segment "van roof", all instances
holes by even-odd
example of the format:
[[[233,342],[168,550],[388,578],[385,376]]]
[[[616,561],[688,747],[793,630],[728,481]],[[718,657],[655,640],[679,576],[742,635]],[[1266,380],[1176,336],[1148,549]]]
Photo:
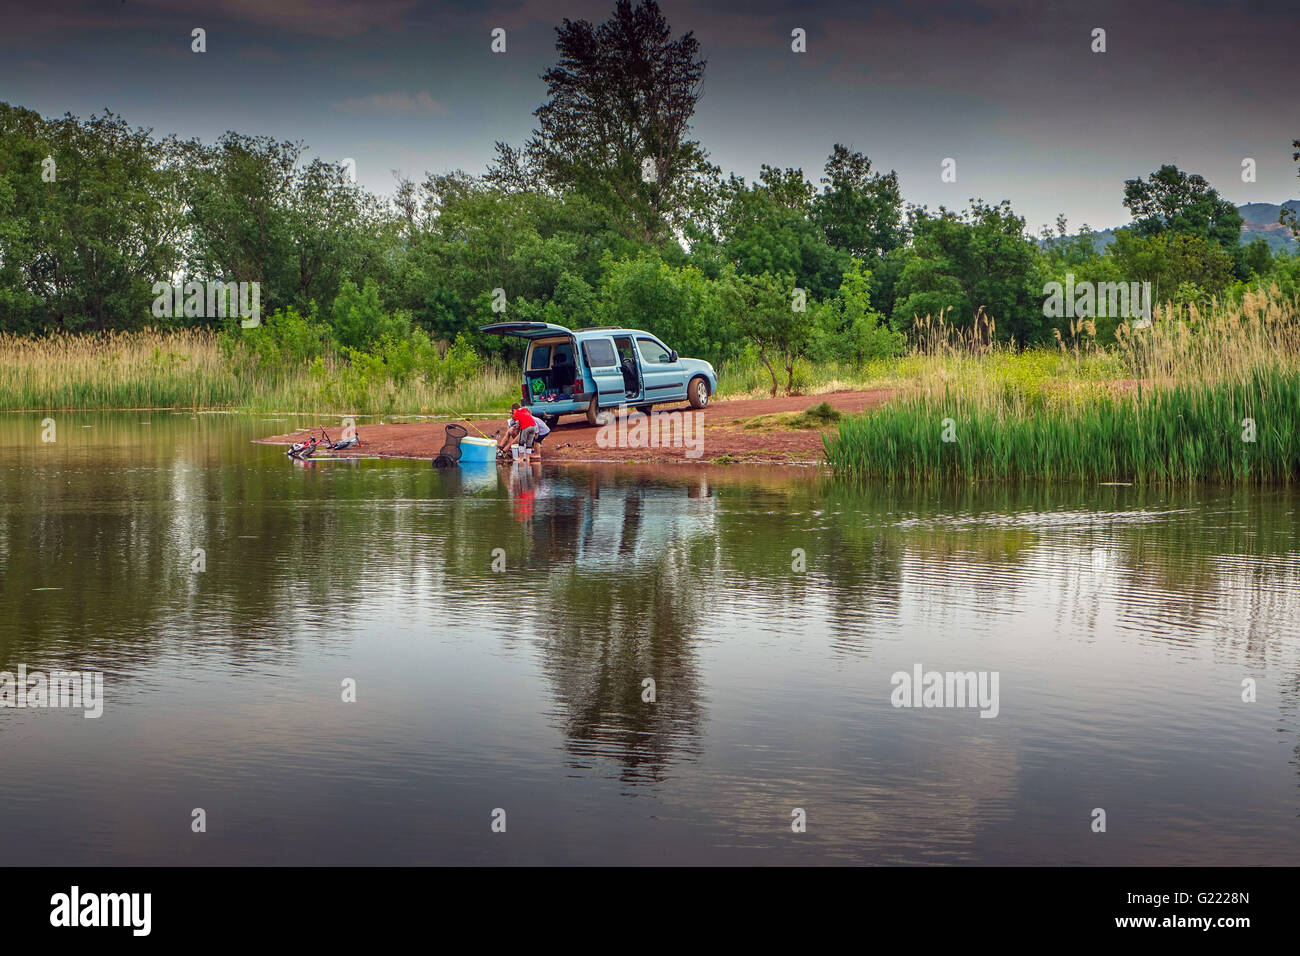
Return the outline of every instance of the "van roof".
[[[575,333],[589,333],[600,332],[612,334],[645,335],[654,337],[651,333],[640,330],[618,327],[610,327],[601,326],[597,327],[589,327],[575,330]]]
[[[529,339],[535,339],[559,335],[574,335],[595,333],[637,335],[646,336],[654,338],[653,334],[641,330],[607,326],[589,327],[573,330],[552,323],[519,321],[521,322],[501,322],[480,327],[481,332],[506,336],[514,336]]]

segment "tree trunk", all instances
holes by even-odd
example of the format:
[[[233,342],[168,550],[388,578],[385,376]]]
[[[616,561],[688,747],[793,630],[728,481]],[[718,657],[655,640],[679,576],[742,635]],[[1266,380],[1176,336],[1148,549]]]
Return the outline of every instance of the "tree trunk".
[[[760,348],[759,353],[759,357],[768,370],[772,380],[771,397],[773,398],[777,397],[778,389],[778,379],[773,367],[766,354],[765,350]]]

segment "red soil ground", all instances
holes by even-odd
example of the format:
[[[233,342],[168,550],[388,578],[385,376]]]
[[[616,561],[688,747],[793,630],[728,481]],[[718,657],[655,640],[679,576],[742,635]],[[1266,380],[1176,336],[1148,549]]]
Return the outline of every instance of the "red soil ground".
[[[564,417],[543,444],[543,461],[652,461],[708,462],[728,455],[729,460],[752,462],[800,463],[823,460],[822,432],[833,429],[798,429],[783,427],[744,428],[744,423],[756,416],[787,412],[801,412],[824,401],[845,414],[857,413],[879,405],[896,393],[893,388],[829,393],[820,395],[719,401],[704,409],[703,452],[698,459],[687,458],[683,448],[601,448],[597,443],[598,426],[589,426],[582,416]],[[443,445],[445,421],[394,424],[358,424],[361,447],[336,455],[432,459]],[[473,434],[491,435],[503,426],[504,414],[499,418],[459,422]],[[304,432],[261,438],[262,443],[288,445],[303,439]],[[656,407],[655,412],[690,410],[684,403]],[[323,423],[332,435],[337,429],[337,418]]]

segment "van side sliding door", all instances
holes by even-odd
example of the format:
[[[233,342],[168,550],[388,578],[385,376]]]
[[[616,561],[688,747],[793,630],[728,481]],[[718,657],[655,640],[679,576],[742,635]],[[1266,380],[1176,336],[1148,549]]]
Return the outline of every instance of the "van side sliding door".
[[[583,338],[581,343],[582,357],[596,385],[599,407],[617,406],[624,402],[624,380],[619,364],[619,356],[610,339],[603,337]]]

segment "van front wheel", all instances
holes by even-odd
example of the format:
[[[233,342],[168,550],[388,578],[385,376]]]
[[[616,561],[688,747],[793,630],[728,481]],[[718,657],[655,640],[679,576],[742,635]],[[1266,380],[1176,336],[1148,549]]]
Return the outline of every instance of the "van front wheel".
[[[593,395],[586,411],[586,420],[589,425],[596,426],[599,424],[598,418],[599,414],[598,396]]]
[[[691,407],[695,409],[702,409],[706,407],[710,398],[708,383],[704,377],[696,377],[691,380],[688,387],[688,400]]]

